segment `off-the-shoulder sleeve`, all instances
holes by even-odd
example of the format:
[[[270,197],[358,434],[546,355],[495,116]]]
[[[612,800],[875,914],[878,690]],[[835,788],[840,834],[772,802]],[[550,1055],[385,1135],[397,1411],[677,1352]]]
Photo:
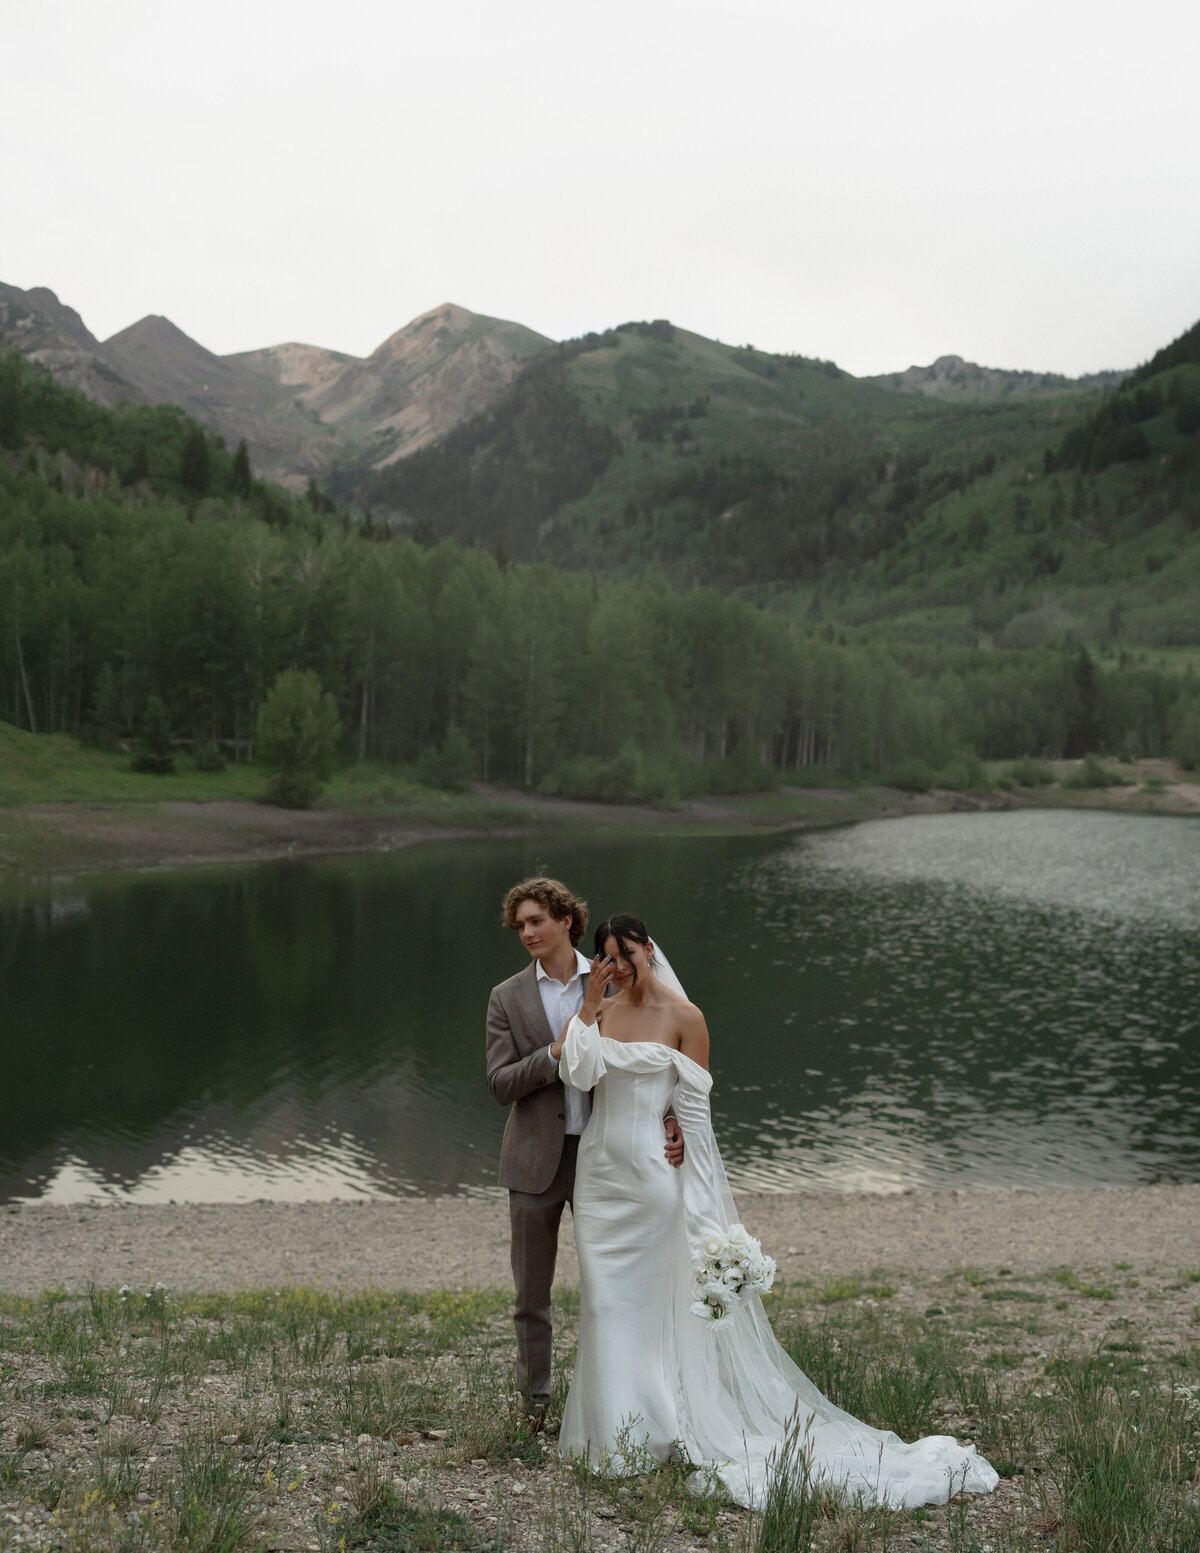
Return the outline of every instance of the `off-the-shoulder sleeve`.
[[[601,1053],[599,1027],[586,1024],[576,1015],[571,1019],[564,1036],[562,1053],[559,1063],[559,1075],[564,1081],[581,1090],[591,1090],[607,1070]]]
[[[683,1187],[685,1222],[689,1246],[694,1253],[706,1234],[714,1229],[726,1231],[738,1220],[723,1163],[711,1124],[709,1093],[711,1082],[708,1074],[694,1065],[681,1063],[678,1081],[673,1095],[672,1106],[684,1138]]]

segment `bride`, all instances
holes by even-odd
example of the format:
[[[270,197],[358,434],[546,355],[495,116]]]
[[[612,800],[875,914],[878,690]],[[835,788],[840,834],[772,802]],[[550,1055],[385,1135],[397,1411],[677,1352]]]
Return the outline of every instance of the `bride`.
[[[720,1479],[736,1503],[762,1508],[777,1464],[799,1453],[813,1481],[851,1501],[909,1507],[946,1500],[961,1489],[984,1493],[996,1487],[997,1473],[973,1448],[939,1435],[905,1445],[896,1434],[861,1423],[826,1399],[776,1343],[757,1294],[746,1296],[722,1320],[706,1321],[692,1313],[692,1261],[708,1236],[732,1230],[738,1219],[709,1117],[708,1029],[639,919],[620,913],[599,926],[584,1005],[551,1048],[566,1082],[594,1093],[592,1113],[579,1147],[573,1214],[580,1270],[580,1323],[576,1365],[563,1417],[558,1448],[564,1456],[582,1455],[600,1470],[619,1472],[648,1451],[661,1460],[679,1456]],[[676,1172],[662,1155],[662,1120],[672,1107],[687,1143],[683,1167]]]

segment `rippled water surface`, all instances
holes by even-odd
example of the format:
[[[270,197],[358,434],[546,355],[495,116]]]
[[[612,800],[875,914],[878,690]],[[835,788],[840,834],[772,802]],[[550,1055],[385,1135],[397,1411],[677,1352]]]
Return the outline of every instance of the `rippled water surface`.
[[[508,883],[535,868],[562,874],[600,911],[637,909],[664,943],[713,1030],[714,1115],[734,1182],[758,1187],[897,1190],[910,1186],[1119,1183],[1200,1177],[1200,820],[1032,811],[883,821],[796,840],[681,839],[568,846],[481,842],[367,858],[69,883],[0,903],[6,1102],[0,1120],[0,1198],[195,1200],[343,1197],[490,1189],[504,1116],[482,1087],[482,1024],[489,986],[525,963],[522,950],[497,924],[497,903]]]

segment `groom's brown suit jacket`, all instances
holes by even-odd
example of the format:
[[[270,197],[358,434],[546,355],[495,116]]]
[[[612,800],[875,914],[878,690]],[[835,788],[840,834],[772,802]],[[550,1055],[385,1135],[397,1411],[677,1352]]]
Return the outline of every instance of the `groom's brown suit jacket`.
[[[523,970],[492,989],[486,1023],[487,1084],[495,1100],[511,1107],[502,1142],[498,1177],[500,1185],[515,1191],[537,1194],[549,1188],[561,1162],[564,1145],[565,1097],[556,1062],[550,1058],[548,1048],[562,1031],[551,1032],[538,990],[535,961]]]

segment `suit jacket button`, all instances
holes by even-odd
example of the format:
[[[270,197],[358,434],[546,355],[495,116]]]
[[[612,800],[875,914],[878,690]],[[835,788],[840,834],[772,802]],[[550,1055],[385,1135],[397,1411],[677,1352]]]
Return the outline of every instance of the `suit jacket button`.
[[[565,1120],[565,1113],[559,1112],[561,1113],[557,1113],[558,1119]]]

